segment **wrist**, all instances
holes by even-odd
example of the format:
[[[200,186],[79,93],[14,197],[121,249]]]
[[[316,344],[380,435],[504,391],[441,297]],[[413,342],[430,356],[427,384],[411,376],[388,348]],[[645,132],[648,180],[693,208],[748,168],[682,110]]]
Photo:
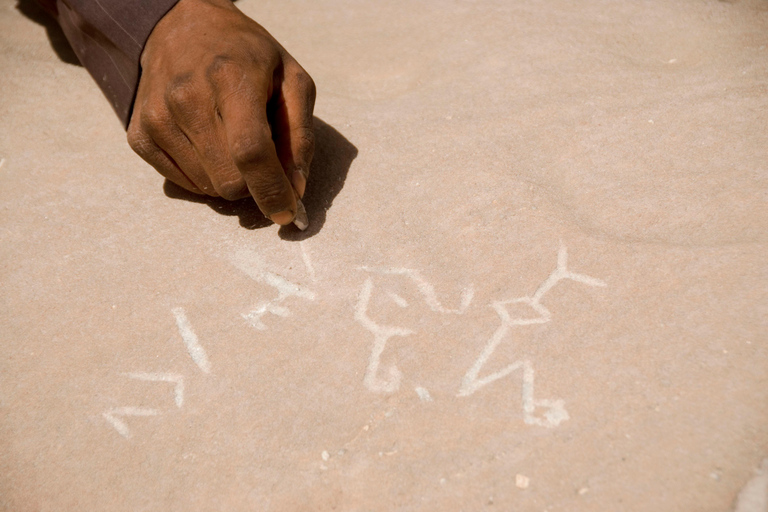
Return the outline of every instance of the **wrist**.
[[[216,15],[216,11],[236,9],[231,0],[179,0],[157,23],[147,39],[139,61],[143,69],[151,61],[158,48],[169,46],[173,47],[184,46],[184,41],[204,30],[201,25],[206,24]]]

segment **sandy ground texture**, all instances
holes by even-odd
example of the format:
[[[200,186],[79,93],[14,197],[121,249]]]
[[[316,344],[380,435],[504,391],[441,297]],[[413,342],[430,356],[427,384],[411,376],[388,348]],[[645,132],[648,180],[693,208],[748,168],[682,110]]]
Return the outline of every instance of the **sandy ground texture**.
[[[170,186],[128,149],[123,129],[85,70],[73,63],[57,32],[28,8],[3,0],[0,15],[0,509],[12,511],[658,511],[766,512],[768,441],[768,1],[456,0],[395,1],[311,0],[241,0],[238,6],[269,29],[307,69],[318,83],[317,124],[318,152],[308,190],[309,232],[269,225],[250,201],[202,200]]]

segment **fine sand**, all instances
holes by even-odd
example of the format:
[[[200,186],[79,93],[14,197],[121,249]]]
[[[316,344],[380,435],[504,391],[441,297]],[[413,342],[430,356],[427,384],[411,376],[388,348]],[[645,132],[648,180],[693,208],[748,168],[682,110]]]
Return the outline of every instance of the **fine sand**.
[[[530,511],[767,512],[768,503],[768,311],[768,0],[519,0],[362,1],[343,0],[241,0],[236,5],[265,26],[306,68],[318,84],[317,150],[306,202],[312,226],[305,234],[266,222],[253,203],[200,199],[171,186],[129,150],[122,127],[90,77],[35,8],[5,0],[0,5],[0,509],[11,511]]]

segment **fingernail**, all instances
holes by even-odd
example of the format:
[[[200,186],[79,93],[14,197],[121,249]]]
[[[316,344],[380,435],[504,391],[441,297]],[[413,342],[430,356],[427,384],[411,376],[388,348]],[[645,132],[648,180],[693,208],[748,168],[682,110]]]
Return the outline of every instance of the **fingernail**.
[[[307,229],[309,225],[309,222],[306,210],[301,200],[297,198],[297,212],[293,222],[296,227],[303,231]]]
[[[285,225],[290,223],[294,219],[294,215],[291,211],[288,210],[280,212],[274,214],[269,217],[274,223],[281,225]]]
[[[292,176],[292,182],[296,191],[301,199],[304,195],[306,187],[307,179],[307,173],[302,168],[298,168],[293,171]]]

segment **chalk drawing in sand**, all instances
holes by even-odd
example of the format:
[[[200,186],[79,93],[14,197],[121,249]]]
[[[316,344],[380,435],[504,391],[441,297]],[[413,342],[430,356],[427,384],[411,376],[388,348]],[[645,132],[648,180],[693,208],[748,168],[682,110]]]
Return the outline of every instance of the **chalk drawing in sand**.
[[[370,391],[391,393],[398,390],[403,376],[395,364],[388,367],[386,377],[380,376],[381,355],[384,351],[389,340],[396,336],[402,337],[414,334],[412,330],[406,328],[379,324],[371,318],[368,311],[374,286],[372,277],[367,277],[359,294],[355,310],[355,318],[363,327],[374,335],[374,340],[364,378],[364,384]],[[474,290],[471,285],[462,291],[459,308],[453,309],[444,307],[438,299],[433,286],[416,270],[401,268],[364,267],[360,269],[370,273],[385,275],[403,276],[411,280],[423,298],[428,307],[435,312],[443,314],[463,314],[468,308],[474,296]],[[386,293],[400,308],[408,307],[408,301],[393,292]],[[418,395],[423,397],[423,392]]]
[[[172,308],[172,313],[175,318],[179,332],[190,356],[201,371],[209,374],[211,370],[207,355],[192,328],[183,307]],[[130,430],[123,417],[141,417],[158,416],[163,413],[158,409],[129,406],[110,409],[102,414],[104,418],[123,438],[131,438]],[[181,408],[184,402],[185,380],[181,374],[164,372],[131,372],[122,374],[131,379],[150,382],[160,382],[173,384],[174,402],[177,408]]]
[[[131,438],[131,432],[122,417],[129,416],[137,416],[141,417],[156,416],[161,413],[156,409],[134,407],[120,407],[111,409],[103,413],[102,415],[107,422],[109,422],[122,437],[127,438]]]
[[[445,308],[437,298],[434,288],[422,275],[419,271],[405,268],[379,267],[372,267],[364,266],[359,269],[375,274],[401,276],[408,278],[416,287],[430,309],[435,312],[446,314],[463,314],[469,306],[474,296],[474,287],[471,285],[461,291],[460,303],[459,307],[455,309]],[[392,292],[387,293],[400,307],[407,307],[407,303],[403,298]]]
[[[126,373],[125,376],[138,380],[156,382],[165,382],[174,384],[174,400],[177,407],[181,409],[184,399],[184,377],[178,374],[166,373],[131,372],[133,373]]]
[[[509,340],[512,330],[523,326],[549,323],[552,319],[552,313],[542,302],[548,292],[562,281],[568,280],[593,287],[607,286],[602,280],[568,270],[568,250],[561,244],[558,254],[556,267],[531,295],[490,302],[501,322],[461,381],[457,397],[468,397],[482,388],[519,370],[522,374],[522,406],[524,423],[546,427],[555,427],[569,418],[562,399],[536,399],[534,393],[534,365],[527,358],[514,361],[499,370],[484,376],[479,375],[502,342]],[[363,381],[368,390],[378,393],[392,393],[399,390],[403,376],[395,363],[382,370],[382,355],[392,337],[406,337],[416,332],[405,327],[380,323],[371,316],[370,307],[374,290],[382,294],[400,308],[410,308],[413,302],[426,304],[430,311],[442,315],[465,315],[474,299],[474,287],[470,285],[461,291],[458,305],[454,308],[445,306],[438,298],[434,288],[419,271],[405,268],[364,266],[359,269],[369,274],[360,288],[353,318],[374,337]],[[315,300],[316,296],[314,292],[267,269],[258,255],[251,251],[240,251],[230,259],[234,266],[257,282],[275,289],[276,295],[259,303],[247,313],[242,314],[249,324],[259,330],[267,329],[264,316],[268,313],[280,317],[287,317],[291,314],[286,304],[292,299]],[[211,374],[211,364],[183,308],[177,307],[171,310],[182,340],[191,359],[203,373]],[[122,437],[129,438],[131,433],[125,418],[158,416],[162,414],[162,409],[130,406],[109,409],[101,415]],[[181,374],[169,372],[131,372],[122,375],[134,380],[172,384],[176,409],[184,405],[185,379]],[[415,287],[418,298],[409,300],[391,290],[379,290],[374,285],[376,276],[389,276],[405,280]],[[309,276],[313,282],[317,281],[315,271],[305,247],[301,246],[303,260]],[[413,389],[422,403],[435,401],[425,387],[417,386]],[[508,308],[513,305],[524,305],[531,313],[524,316],[513,316]]]
[[[281,317],[290,317],[290,310],[282,303],[292,297],[300,298],[311,301],[315,299],[314,292],[298,285],[277,274],[267,271],[259,255],[252,251],[243,250],[234,255],[231,260],[235,266],[255,281],[269,286],[276,289],[278,295],[270,300],[260,302],[248,312],[241,315],[250,325],[259,330],[266,330],[267,326],[261,319],[268,313]],[[314,278],[314,270],[306,252],[302,246],[304,263]]]
[[[302,253],[302,259],[304,263],[308,273],[310,277],[313,282],[317,282],[317,278],[314,267],[306,247],[304,241],[298,243]]]
[[[553,428],[569,418],[562,399],[536,399],[534,393],[534,382],[535,370],[532,362],[524,359],[512,362],[500,370],[483,377],[479,374],[497,348],[508,336],[512,328],[550,322],[553,314],[542,302],[545,295],[561,281],[568,280],[595,287],[602,287],[606,285],[602,280],[568,270],[568,249],[561,244],[558,254],[556,267],[532,295],[492,302],[490,306],[496,311],[501,323],[487,343],[479,356],[463,378],[457,396],[462,397],[470,396],[481,388],[518,370],[522,371],[522,408],[525,423]],[[414,334],[413,330],[399,326],[380,324],[372,318],[369,310],[374,287],[374,280],[369,276],[364,282],[355,307],[355,319],[373,335],[373,343],[364,378],[364,385],[371,391],[379,393],[392,393],[398,391],[403,375],[394,363],[384,370],[380,367],[382,356],[390,339]],[[443,314],[465,314],[474,296],[474,290],[470,285],[462,292],[459,307],[454,309],[444,307],[437,299],[433,286],[416,270],[399,268],[360,267],[371,274],[402,276],[411,280],[431,310]],[[530,308],[532,314],[524,317],[511,316],[507,307],[512,304],[521,304]],[[410,305],[403,297],[391,291],[385,291],[386,295],[399,307],[405,308]],[[427,388],[417,387],[416,391],[420,399],[425,402],[432,401]],[[539,408],[547,409],[541,417],[536,414]]]
[[[210,363],[205,350],[200,344],[197,336],[194,332],[183,308],[177,307],[172,310],[180,334],[190,356],[197,366],[205,373],[211,373]]]
[[[563,400],[534,399],[534,369],[531,362],[526,360],[515,361],[502,369],[481,378],[478,376],[481,370],[491,357],[500,343],[506,339],[511,328],[551,322],[552,314],[541,302],[545,295],[561,281],[569,280],[595,287],[606,287],[605,281],[567,270],[568,258],[567,248],[561,245],[558,254],[557,267],[537,289],[533,295],[492,302],[492,306],[499,317],[501,324],[496,330],[473,365],[464,376],[457,396],[462,397],[471,395],[481,388],[522,368],[522,394],[524,418],[525,423],[549,427],[553,427],[569,418]],[[523,304],[530,307],[535,312],[533,316],[520,318],[511,316],[506,306],[511,304]],[[535,415],[536,407],[547,408],[543,419]]]

